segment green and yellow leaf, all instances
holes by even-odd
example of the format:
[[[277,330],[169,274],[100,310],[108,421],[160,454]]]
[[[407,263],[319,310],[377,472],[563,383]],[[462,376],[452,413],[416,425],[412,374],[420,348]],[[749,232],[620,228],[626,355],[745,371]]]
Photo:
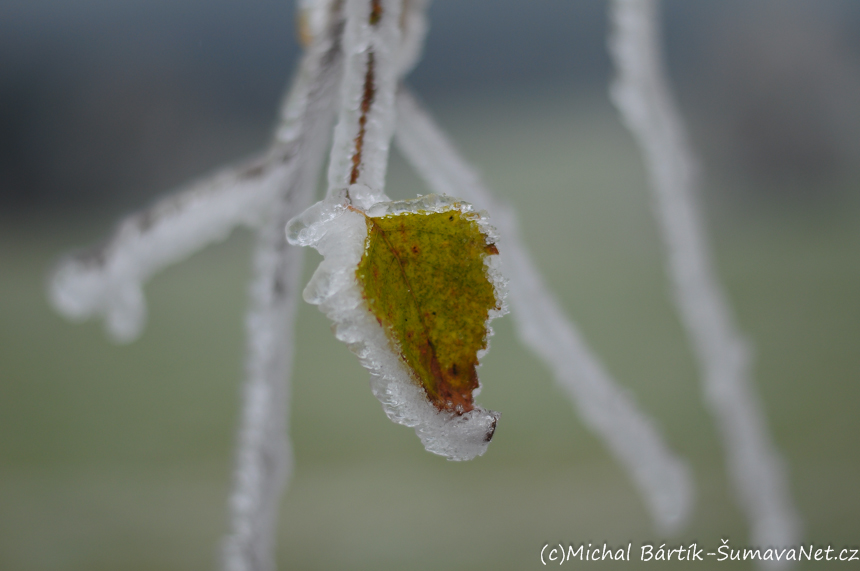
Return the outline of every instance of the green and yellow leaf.
[[[473,392],[478,386],[478,352],[487,348],[489,311],[502,309],[494,285],[486,272],[485,257],[498,254],[492,239],[485,234],[478,222],[479,215],[454,202],[451,209],[440,212],[419,210],[366,218],[367,236],[364,253],[358,266],[356,274],[371,313],[383,327],[392,347],[406,363],[415,381],[422,386],[429,400],[437,409],[463,413],[473,410]]]

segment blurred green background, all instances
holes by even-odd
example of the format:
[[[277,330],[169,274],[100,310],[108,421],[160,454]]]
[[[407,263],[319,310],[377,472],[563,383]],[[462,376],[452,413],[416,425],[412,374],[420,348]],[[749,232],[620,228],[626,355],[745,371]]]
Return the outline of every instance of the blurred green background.
[[[99,323],[71,324],[52,312],[45,299],[45,276],[60,254],[104,237],[116,218],[193,175],[262,147],[290,61],[270,59],[281,43],[293,52],[289,7],[270,1],[242,11],[224,0],[205,13],[196,1],[118,8],[90,0],[77,6],[103,15],[95,20],[46,0],[9,11],[4,30],[42,30],[45,47],[2,50],[4,104],[0,193],[0,570],[213,569],[225,524],[243,359],[243,328],[252,238],[245,230],[166,271],[146,287],[150,319],[141,340],[124,347],[109,343]],[[291,420],[296,468],[283,502],[278,551],[280,569],[537,569],[543,544],[655,543],[747,546],[749,531],[735,503],[713,422],[703,406],[696,366],[670,300],[660,241],[638,152],[606,100],[603,2],[530,5],[440,0],[435,6],[426,62],[412,80],[462,149],[496,191],[517,206],[525,239],[552,289],[610,371],[659,425],[669,444],[692,465],[699,494],[692,522],[678,537],[655,532],[629,478],[581,423],[545,368],[516,342],[510,318],[500,319],[481,373],[481,403],[504,414],[486,456],[456,464],[425,453],[412,430],[388,422],[367,386],[367,376],[316,309],[303,304],[299,313]],[[860,170],[857,166],[857,11],[850,2],[762,2],[742,14],[740,2],[665,3],[670,62],[707,181],[702,195],[719,272],[741,327],[754,345],[756,381],[774,438],[787,459],[792,490],[804,520],[806,544],[860,547],[860,414]],[[426,191],[397,155],[392,157],[388,192],[399,199]],[[735,54],[730,48],[746,39],[761,49]],[[66,75],[51,75],[65,58],[77,62]],[[156,43],[163,48],[147,59],[131,57]],[[517,43],[508,32],[519,26],[531,34]],[[307,276],[320,258],[308,251]],[[799,568],[817,569],[845,565],[812,563]],[[139,36],[117,32],[136,23]],[[580,563],[604,570],[612,564]]]

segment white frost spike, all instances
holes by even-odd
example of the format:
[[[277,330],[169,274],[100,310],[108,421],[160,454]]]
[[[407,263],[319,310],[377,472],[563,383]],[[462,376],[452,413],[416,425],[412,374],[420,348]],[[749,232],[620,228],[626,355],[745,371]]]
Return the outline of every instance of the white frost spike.
[[[304,291],[304,300],[317,305],[334,323],[335,336],[347,344],[370,373],[372,391],[382,404],[386,414],[392,421],[414,428],[427,450],[452,460],[469,460],[484,453],[500,414],[477,406],[468,413],[460,415],[438,410],[432,405],[400,356],[393,348],[383,328],[369,310],[356,277],[356,270],[364,252],[367,235],[366,216],[351,208],[343,193],[340,198],[332,197],[315,205],[289,224],[290,243],[316,248],[324,257]],[[377,203],[367,214],[372,217],[407,212],[443,212],[456,208],[464,212],[472,211],[470,205],[445,197],[431,195],[418,200],[384,203]],[[488,277],[493,282],[498,300],[504,295],[504,282],[489,260],[494,256],[488,256]],[[492,236],[486,220],[481,216],[477,221],[482,230]],[[503,311],[490,311],[489,319],[502,315]]]
[[[524,246],[512,211],[494,198],[471,167],[463,161],[433,120],[404,89],[398,95],[398,121],[396,139],[399,148],[434,192],[460,196],[494,213],[494,222],[501,236],[500,253],[501,263],[509,278],[510,304],[520,338],[550,366],[558,383],[570,397],[588,426],[604,439],[614,455],[629,472],[642,493],[655,521],[666,530],[675,530],[686,520],[692,507],[693,487],[687,466],[670,451],[651,422],[624,390],[616,386],[597,358],[587,346],[573,324],[564,317],[563,310],[541,279]]]
[[[611,89],[611,97],[642,151],[650,175],[656,213],[661,225],[668,256],[668,270],[673,283],[678,311],[692,341],[701,368],[706,401],[720,428],[732,477],[739,495],[740,504],[751,524],[753,545],[763,548],[796,545],[800,532],[800,518],[791,500],[782,459],[769,438],[761,405],[750,380],[750,359],[747,345],[734,323],[731,311],[715,275],[705,237],[704,226],[694,200],[697,184],[695,163],[680,115],[673,100],[664,68],[660,45],[656,0],[613,0],[611,7],[612,30],[609,45],[618,76]]]

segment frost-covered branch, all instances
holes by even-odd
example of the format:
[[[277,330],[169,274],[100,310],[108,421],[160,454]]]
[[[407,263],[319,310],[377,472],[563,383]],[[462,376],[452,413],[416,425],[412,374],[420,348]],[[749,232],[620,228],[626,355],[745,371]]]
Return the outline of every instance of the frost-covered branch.
[[[294,349],[294,319],[303,257],[301,249],[288,245],[283,229],[290,218],[310,206],[317,185],[329,135],[342,58],[340,41],[343,25],[339,7],[335,6],[329,13],[327,30],[319,30],[303,61],[287,101],[276,140],[300,141],[295,156],[295,173],[272,206],[258,232],[250,306],[247,321],[247,362],[234,484],[230,499],[230,531],[225,539],[223,564],[226,571],[269,571],[275,569],[275,541],[281,494],[292,469],[292,453],[288,437],[289,399],[289,379]]]
[[[706,241],[704,226],[694,200],[698,184],[696,166],[680,115],[673,100],[664,68],[659,37],[657,0],[612,0],[611,5],[612,30],[609,45],[618,76],[611,89],[611,97],[642,151],[650,176],[656,214],[661,226],[678,310],[699,360],[707,403],[716,419],[723,439],[731,475],[738,492],[740,504],[750,522],[753,544],[764,547],[793,545],[799,537],[800,520],[791,500],[782,461],[768,434],[762,407],[750,379],[750,359],[748,347],[736,326],[724,294],[716,278]]]
[[[289,383],[293,349],[293,325],[302,257],[301,250],[287,245],[283,230],[287,221],[311,203],[329,136],[336,90],[340,76],[342,22],[340,1],[326,2],[325,26],[316,33],[284,103],[271,147],[262,157],[238,168],[228,169],[158,202],[152,207],[122,221],[108,242],[62,262],[51,282],[52,299],[61,312],[78,319],[103,314],[110,334],[119,341],[131,341],[141,330],[145,315],[142,284],[160,270],[214,241],[223,239],[240,223],[256,228],[258,235],[248,323],[248,351],[234,484],[230,499],[230,530],[224,542],[223,567],[229,571],[266,571],[274,569],[274,542],[281,493],[291,470],[292,458],[287,434]]]
[[[334,133],[328,173],[329,197],[335,196],[354,184],[366,187],[365,196],[348,198],[369,202],[359,204],[365,208],[376,202],[387,200],[384,189],[390,142],[394,127],[395,114],[394,97],[399,76],[398,51],[401,46],[401,12],[404,0],[346,0],[346,28],[344,32],[344,76],[341,90],[337,124]]]
[[[242,405],[233,488],[229,501],[229,533],[224,542],[224,570],[229,571],[274,570],[275,540],[281,494],[292,470],[292,449],[287,435],[289,414],[289,378],[294,350],[294,316],[303,256],[301,249],[284,246],[282,228],[283,214],[279,212],[259,231],[255,257],[255,278],[251,286],[251,305],[246,321],[247,337],[246,378],[242,392]]]
[[[395,143],[434,192],[461,197],[490,212],[501,237],[500,250],[503,268],[509,279],[510,304],[520,339],[548,364],[559,384],[571,399],[586,424],[604,440],[613,454],[630,473],[658,525],[667,530],[676,529],[688,516],[692,505],[693,487],[686,465],[671,452],[652,423],[623,389],[617,386],[571,322],[565,318],[563,310],[542,280],[519,234],[517,220],[511,208],[494,198],[475,172],[459,155],[430,116],[408,92],[402,89],[398,97],[398,120]]]
[[[67,317],[80,320],[96,316],[104,317],[109,335],[118,342],[131,342],[138,336],[144,326],[146,310],[142,287],[147,280],[168,266],[182,260],[210,243],[224,240],[236,226],[259,227],[270,213],[271,206],[283,193],[295,175],[297,154],[302,147],[303,123],[307,110],[311,78],[324,63],[325,54],[314,56],[320,61],[310,62],[310,50],[283,107],[280,121],[270,148],[260,156],[237,167],[224,169],[158,201],[152,206],[121,221],[113,233],[105,242],[68,258],[57,267],[50,284],[50,297],[56,308]]]
[[[296,144],[276,145],[260,157],[237,168],[229,168],[196,183],[174,195],[161,199],[152,206],[121,221],[112,235],[106,242],[65,259],[56,270],[50,285],[51,300],[57,309],[69,318],[81,320],[101,315],[112,338],[119,342],[130,342],[138,336],[144,324],[146,310],[142,287],[148,279],[166,267],[183,259],[210,243],[222,240],[238,225],[253,227],[258,224],[292,172]]]

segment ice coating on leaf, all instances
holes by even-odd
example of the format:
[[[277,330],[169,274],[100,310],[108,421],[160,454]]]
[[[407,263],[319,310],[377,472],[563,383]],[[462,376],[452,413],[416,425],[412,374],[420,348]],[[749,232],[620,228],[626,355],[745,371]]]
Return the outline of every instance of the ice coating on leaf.
[[[356,270],[365,252],[368,233],[367,217],[419,212],[438,213],[455,209],[472,217],[492,243],[496,238],[483,214],[473,212],[470,205],[450,198],[433,195],[410,201],[380,203],[370,208],[366,214],[351,206],[345,192],[315,205],[291,222],[288,228],[290,243],[314,247],[325,257],[304,290],[305,300],[316,305],[334,322],[335,337],[346,343],[370,372],[372,391],[382,404],[387,416],[395,422],[413,427],[427,450],[454,460],[467,460],[484,453],[495,429],[499,414],[476,405],[470,411],[461,413],[438,409],[428,400],[427,395],[380,323],[368,308],[368,304],[356,275]],[[485,261],[486,275],[498,300],[503,299],[505,283],[495,267],[495,256],[487,255]],[[488,321],[504,312],[504,306],[498,301],[496,307],[488,312]],[[492,334],[488,326],[486,336]]]

